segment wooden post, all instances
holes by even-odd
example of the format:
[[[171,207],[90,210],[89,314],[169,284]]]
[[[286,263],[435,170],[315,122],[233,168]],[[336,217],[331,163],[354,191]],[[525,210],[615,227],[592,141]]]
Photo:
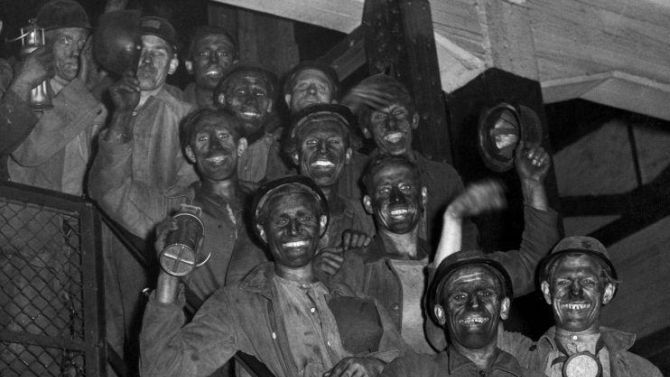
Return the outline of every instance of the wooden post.
[[[382,72],[394,76],[406,85],[414,99],[417,111],[420,116],[420,125],[414,141],[416,148],[434,160],[452,162],[452,156],[444,97],[441,86],[440,75],[434,37],[429,0],[367,0],[364,7],[362,23],[365,31],[365,41],[368,64],[371,74]]]
[[[280,76],[293,66],[298,63],[299,57],[298,48],[294,38],[293,27],[293,21],[253,11],[233,7],[218,3],[209,3],[209,24],[221,26],[237,37],[240,53],[240,62],[257,63],[269,69]]]

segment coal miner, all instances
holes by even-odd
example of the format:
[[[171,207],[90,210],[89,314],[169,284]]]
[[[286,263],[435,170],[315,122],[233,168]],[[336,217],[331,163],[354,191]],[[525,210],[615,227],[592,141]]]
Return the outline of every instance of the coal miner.
[[[429,264],[433,249],[419,235],[420,222],[430,193],[423,185],[417,166],[404,156],[380,155],[370,163],[363,180],[368,191],[363,200],[366,210],[373,214],[377,228],[376,238],[367,248],[349,251],[344,254],[344,261],[331,281],[345,283],[382,303],[391,315],[395,325],[407,343],[417,352],[430,353],[444,348],[445,344],[434,344],[426,335],[421,302],[426,285],[424,270]],[[537,147],[523,152],[518,151],[516,161],[518,174],[521,181],[525,204],[524,209],[525,225],[522,243],[519,250],[495,253],[491,256],[512,272],[514,290],[522,294],[532,291],[532,279],[536,266],[558,239],[557,215],[548,205],[543,182],[550,165],[549,157],[542,148]],[[457,223],[446,231],[459,241],[458,250],[460,250],[463,218],[477,209],[478,202],[485,202],[486,196],[479,193],[478,185],[466,190],[453,201],[445,213],[445,224]],[[327,260],[324,255],[322,263],[335,264],[340,261],[333,257]],[[437,257],[442,258],[438,247]],[[458,233],[451,231],[457,227]]]
[[[337,191],[337,185],[344,170],[351,160],[352,152],[351,145],[354,117],[346,106],[333,104],[313,104],[306,107],[293,116],[293,121],[289,133],[286,150],[301,174],[310,178],[317,184],[327,197],[330,213],[330,219],[328,229],[319,246],[333,248],[342,247],[346,248],[367,246],[375,231],[373,220],[365,211],[360,203],[348,198],[342,197]]]
[[[235,41],[231,35],[222,28],[208,25],[197,28],[191,39],[185,62],[185,66],[188,72],[193,75],[194,81],[187,86],[184,91],[184,99],[198,108],[214,104],[214,90],[220,81],[232,68],[238,61],[238,49]]]
[[[614,298],[618,284],[617,274],[604,245],[592,237],[572,236],[561,240],[543,262],[539,271],[540,286],[546,303],[552,307],[555,324],[536,343],[516,333],[505,333],[500,343],[502,348],[515,355],[524,366],[543,373],[550,377],[597,376],[662,376],[661,372],[647,360],[628,351],[634,343],[636,335],[600,325],[600,318],[603,308]]]
[[[263,263],[253,270],[237,285],[224,287],[213,294],[203,305],[189,324],[184,325],[183,302],[179,279],[162,271],[158,278],[157,289],[150,297],[145,313],[141,338],[142,376],[208,376],[240,350],[256,356],[278,377],[299,376],[317,377],[378,376],[386,363],[397,356],[399,350],[404,351],[404,344],[389,322],[386,313],[369,299],[353,296],[346,285],[330,289],[315,276],[312,263],[320,238],[326,230],[328,222],[327,202],[322,192],[310,179],[299,175],[270,182],[260,188],[252,206],[254,227],[272,255],[275,262]]]
[[[460,175],[452,166],[446,163],[433,161],[414,149],[412,145],[414,134],[419,126],[420,117],[410,93],[402,83],[389,75],[377,74],[363,80],[351,90],[341,102],[354,109],[359,118],[359,125],[364,136],[374,141],[376,148],[371,155],[383,154],[381,155],[405,156],[417,166],[422,182],[429,192],[425,218],[422,223],[421,236],[434,246],[441,225],[440,216],[448,205],[464,188]],[[474,248],[477,244],[477,230],[473,223],[467,222],[463,233],[465,245]]]
[[[284,80],[283,90],[284,100],[292,116],[309,105],[316,104],[334,104],[339,102],[341,91],[341,84],[336,72],[331,66],[315,61],[302,61],[289,71]],[[337,189],[340,196],[358,201],[362,198],[361,186],[359,181],[368,159],[367,155],[357,151],[361,146],[360,138],[352,138],[354,142],[350,144],[352,151],[349,161],[345,166],[338,180]]]
[[[449,346],[438,354],[432,355],[415,353],[395,359],[384,371],[383,376],[394,377],[408,376],[425,377],[452,376],[543,376],[542,373],[532,372],[521,367],[513,356],[497,347],[498,327],[502,321],[508,318],[512,293],[512,283],[509,274],[499,262],[487,257],[483,251],[474,250],[454,253],[442,261],[434,273],[432,282],[427,292],[427,309],[431,317],[443,328],[445,335],[450,341]]]
[[[289,170],[280,154],[281,149],[279,140],[282,132],[275,110],[275,100],[277,93],[278,85],[276,76],[271,72],[263,68],[252,65],[239,65],[231,70],[221,81],[214,91],[214,99],[217,106],[230,110],[242,121],[244,132],[243,136],[248,140],[248,147],[247,151],[238,162],[238,177],[241,183],[249,187],[257,187],[267,179],[288,175]]]

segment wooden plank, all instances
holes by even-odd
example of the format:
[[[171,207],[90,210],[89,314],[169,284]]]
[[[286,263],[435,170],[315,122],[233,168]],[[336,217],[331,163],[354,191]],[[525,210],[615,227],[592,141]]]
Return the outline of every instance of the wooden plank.
[[[316,25],[350,34],[360,24],[364,0],[283,0],[279,1],[275,0],[211,0],[213,1],[256,11],[270,14],[289,19]]]
[[[667,65],[670,60],[670,23],[663,26],[637,19],[629,18],[610,9],[603,9],[583,1],[557,1],[537,0],[529,3],[529,7],[541,79],[546,80],[566,77],[565,72],[552,72],[553,67],[566,67],[575,76],[618,70],[643,77],[656,78],[661,81],[670,82]],[[665,12],[669,18],[670,12]]]
[[[335,46],[325,54],[318,59],[323,62],[332,66],[336,72],[340,81],[343,81],[360,67],[365,64],[366,60],[364,37],[364,32],[362,27],[358,27]]]

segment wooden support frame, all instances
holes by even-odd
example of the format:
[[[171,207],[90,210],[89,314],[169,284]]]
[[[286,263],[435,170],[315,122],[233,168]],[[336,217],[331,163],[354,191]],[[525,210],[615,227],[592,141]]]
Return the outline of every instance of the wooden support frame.
[[[394,76],[406,85],[415,101],[416,110],[420,117],[420,126],[414,141],[416,148],[435,160],[452,162],[452,155],[448,133],[446,108],[442,89],[429,0],[367,0],[364,5],[362,25],[365,35],[365,47],[370,74],[384,73]]]

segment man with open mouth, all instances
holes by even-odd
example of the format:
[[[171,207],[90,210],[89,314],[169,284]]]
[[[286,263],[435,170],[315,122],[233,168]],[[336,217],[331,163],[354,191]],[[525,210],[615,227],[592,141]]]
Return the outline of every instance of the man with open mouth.
[[[291,69],[285,76],[283,90],[283,97],[292,117],[307,106],[315,104],[334,104],[339,102],[341,85],[336,72],[331,66],[317,61],[302,61]],[[360,188],[359,181],[369,156],[358,151],[362,146],[361,140],[355,137],[350,145],[352,152],[348,162],[345,166],[338,180],[337,189],[340,196],[358,201],[362,198],[362,193]]]
[[[413,133],[419,126],[420,118],[415,108],[413,100],[405,86],[393,77],[383,74],[376,74],[363,80],[346,94],[342,102],[355,110],[359,120],[359,125],[364,136],[374,141],[376,149],[372,152],[372,156],[379,154],[399,156],[405,156],[417,166],[423,184],[429,192],[426,208],[426,217],[421,226],[421,236],[434,247],[438,238],[441,221],[440,215],[451,201],[463,191],[463,183],[457,171],[449,164],[431,160],[412,148]],[[465,245],[472,248],[477,246],[477,228],[467,219],[464,230]]]
[[[360,203],[340,195],[337,190],[337,185],[342,174],[352,155],[351,140],[354,136],[353,116],[347,107],[335,104],[312,104],[293,115],[292,125],[289,131],[285,151],[297,167],[300,174],[309,177],[317,184],[327,197],[330,213],[330,223],[327,231],[320,241],[320,249],[327,248],[332,252],[341,254],[342,249],[367,246],[375,231],[372,219],[365,211]]]
[[[449,347],[434,355],[414,353],[396,359],[385,369],[383,376],[391,377],[486,376],[543,376],[543,373],[533,372],[522,368],[513,356],[497,347],[498,325],[509,316],[512,282],[508,273],[500,263],[478,250],[456,252],[445,258],[439,265],[432,275],[432,281],[427,291],[427,307],[428,313],[443,329],[446,338],[450,340]]]
[[[281,157],[279,140],[282,130],[279,126],[279,120],[275,110],[275,101],[277,93],[278,83],[275,74],[259,66],[253,65],[239,65],[231,70],[220,82],[214,92],[214,100],[217,106],[227,109],[234,113],[243,123],[244,135],[248,142],[248,147],[247,151],[238,162],[238,178],[247,186],[259,185],[265,180],[289,175],[290,170],[285,162]]]
[[[238,61],[238,51],[237,46],[232,36],[223,29],[219,27],[206,25],[197,28],[192,37],[185,66],[188,72],[194,76],[194,81],[187,86],[184,91],[184,100],[198,107],[211,106],[214,102],[214,90],[220,81],[232,68]]]
[[[184,303],[183,296],[179,294],[180,279],[161,270],[155,292],[151,295],[145,312],[141,337],[142,376],[160,376],[209,375],[239,351],[254,355],[277,377],[297,376],[314,377],[377,376],[386,364],[407,348],[388,320],[388,315],[370,299],[356,296],[346,284],[331,288],[318,279],[311,264],[320,238],[326,230],[328,222],[328,206],[324,194],[308,177],[292,176],[270,182],[260,187],[251,208],[254,229],[273,257],[273,262],[262,263],[254,269],[238,284],[221,288],[206,301],[190,323],[186,324],[182,308]],[[159,231],[158,245],[164,242],[166,232]]]
[[[609,304],[614,297],[619,283],[616,271],[604,245],[594,238],[585,236],[570,236],[561,240],[542,263],[539,272],[540,287],[546,302],[552,308],[555,324],[536,343],[516,333],[505,333],[500,346],[516,356],[523,365],[543,373],[550,377],[601,376],[663,376],[658,368],[645,359],[628,351],[633,345],[635,338],[633,334],[600,325],[600,315],[605,305]]]
[[[376,239],[367,248],[346,252],[343,264],[331,281],[344,282],[368,295],[377,299],[391,314],[394,323],[406,342],[417,352],[434,353],[434,349],[441,350],[446,346],[443,336],[439,342],[427,338],[424,329],[424,315],[421,302],[426,285],[424,271],[432,254],[431,248],[426,241],[420,238],[419,226],[430,192],[423,186],[417,166],[404,156],[379,155],[370,162],[363,179],[367,194],[363,197],[366,211],[372,213],[377,227]],[[543,182],[550,165],[548,154],[541,148],[537,147],[518,152],[516,157],[517,169],[525,199],[525,227],[520,250],[496,253],[494,257],[512,273],[514,291],[521,295],[532,291],[535,267],[558,239],[557,214],[549,208]],[[476,188],[466,190],[451,203],[444,216],[446,224],[457,223],[459,248],[460,251],[463,218],[473,212],[470,208],[480,202],[475,195],[479,192]]]

